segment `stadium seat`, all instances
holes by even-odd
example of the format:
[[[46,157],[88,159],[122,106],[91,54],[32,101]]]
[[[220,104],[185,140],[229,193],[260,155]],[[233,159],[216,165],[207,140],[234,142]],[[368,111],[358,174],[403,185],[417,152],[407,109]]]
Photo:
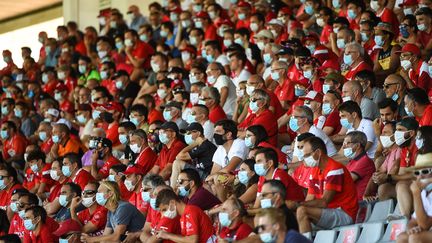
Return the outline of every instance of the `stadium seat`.
[[[376,222],[378,223],[367,223],[363,224],[362,228],[363,228],[358,240],[357,243],[374,243],[378,241],[382,236],[384,232],[384,223]]]
[[[336,238],[337,232],[334,230],[321,230],[317,232],[316,237],[315,235],[314,243],[334,243],[334,242]]]
[[[388,242],[392,242],[396,241],[397,237],[400,233],[405,231],[408,223],[408,220],[406,219],[402,219],[398,220],[390,221],[387,227],[383,237],[380,241],[380,243]]]
[[[385,222],[388,215],[392,213],[394,209],[394,204],[392,199],[388,199],[390,200],[381,201],[376,203],[368,220],[367,221],[368,223],[373,222]]]
[[[336,243],[352,243],[356,242],[360,232],[360,225],[358,224],[354,225],[347,226],[341,227],[340,226],[340,231],[338,237],[336,241]]]
[[[372,211],[372,207],[374,203],[368,203],[364,201],[361,203],[359,203],[359,208],[357,214],[355,223],[357,224],[361,223],[360,224],[367,221],[370,216]]]
[[[394,210],[392,214],[396,216],[402,216],[400,210],[399,203],[397,203]]]

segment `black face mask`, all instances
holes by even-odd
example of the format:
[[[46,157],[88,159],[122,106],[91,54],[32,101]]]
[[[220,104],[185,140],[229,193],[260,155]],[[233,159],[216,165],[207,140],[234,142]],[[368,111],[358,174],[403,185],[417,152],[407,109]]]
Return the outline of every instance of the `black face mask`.
[[[223,145],[225,142],[225,138],[224,140],[223,135],[218,134],[214,134],[214,138],[213,136],[215,142],[216,142],[217,145]]]

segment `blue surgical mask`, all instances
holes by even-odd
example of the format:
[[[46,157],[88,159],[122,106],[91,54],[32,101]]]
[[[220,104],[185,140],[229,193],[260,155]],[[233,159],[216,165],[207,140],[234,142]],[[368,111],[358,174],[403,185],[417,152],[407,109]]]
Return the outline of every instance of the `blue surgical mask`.
[[[146,202],[150,202],[151,198],[150,196],[150,192],[146,191],[142,191],[144,192],[141,192],[142,199]]]
[[[414,117],[414,113],[411,111],[409,111],[408,107],[404,106],[406,107],[404,107],[405,111],[409,117]]]
[[[115,175],[110,174],[108,177],[108,181],[115,182],[116,180],[115,179]]]
[[[344,156],[348,158],[349,159],[353,159],[355,157],[355,153],[352,148],[348,147],[349,148],[345,148],[343,152],[344,152]]]
[[[27,94],[27,95],[29,98],[33,98],[35,94],[33,90],[29,90]]]
[[[380,47],[383,47],[384,43],[383,37],[379,35],[376,35],[374,38],[375,44]]]
[[[268,199],[261,199],[260,204],[261,202],[261,208],[269,208],[273,207],[273,205],[271,199],[267,198]]]
[[[62,167],[62,171],[63,175],[67,177],[71,176],[71,173],[70,166],[67,166],[63,165]]]
[[[163,116],[166,121],[170,121],[172,120],[172,116],[170,111],[166,110],[163,111]]]
[[[307,70],[303,72],[303,75],[306,79],[311,80],[313,76],[313,74],[312,70]]]
[[[18,109],[15,108],[14,111],[15,116],[18,118],[22,118],[23,114],[22,110]]]
[[[166,133],[160,133],[159,135],[159,139],[161,143],[166,144],[169,142],[169,138],[168,138]]]
[[[257,175],[261,176],[265,176],[267,173],[268,169],[265,169],[264,165],[263,163],[259,163],[254,165],[254,169]]]
[[[365,33],[363,32],[359,33],[361,34],[361,38],[362,42],[367,42],[369,40],[369,36]]]
[[[3,178],[2,180],[1,178],[0,183],[0,191],[5,189],[6,187],[6,185]]]
[[[156,203],[156,198],[151,198],[150,201],[150,205],[153,210],[157,210]]]
[[[52,137],[52,141],[57,144],[58,143],[60,142],[60,139],[58,135],[53,135]]]
[[[213,55],[207,55],[206,58],[207,62],[210,63],[214,62],[214,58]]]
[[[252,113],[256,113],[259,109],[259,107],[256,100],[255,102],[250,101],[249,104],[249,108],[251,109]]]
[[[316,46],[314,45],[308,45],[306,46],[310,51],[312,55],[313,55],[316,49]]]
[[[45,141],[47,139],[47,135],[46,132],[39,132],[39,137],[41,141]]]
[[[297,88],[295,88],[295,96],[299,97],[300,96],[304,96],[306,93],[307,92],[303,89]]]
[[[391,98],[393,99],[391,100],[397,101],[399,99],[399,95],[396,93],[394,93]]]
[[[128,136],[125,134],[120,134],[119,136],[119,140],[121,143],[122,144],[127,144],[128,140]]]
[[[87,69],[86,65],[79,65],[78,68],[79,73],[84,74],[86,73]]]
[[[16,202],[11,202],[9,207],[11,208],[9,209],[13,210],[11,211],[15,213],[18,212],[18,208]]]
[[[67,196],[65,195],[60,195],[59,198],[59,204],[64,207],[66,207],[68,203]]]
[[[340,49],[344,49],[346,44],[344,39],[337,39],[337,47]]]
[[[353,62],[351,54],[344,54],[344,55],[343,59],[345,64],[349,66],[350,66],[354,63]]]
[[[252,142],[251,137],[246,137],[245,140],[245,146],[249,148],[250,149],[251,149],[255,146],[254,145]]]
[[[192,134],[187,134],[184,136],[186,144],[191,145],[193,142],[194,144],[194,141],[192,137]]]
[[[24,221],[24,225],[26,229],[26,230],[31,231],[33,231],[35,229],[35,225],[32,220],[33,219],[25,219]]]
[[[78,122],[81,124],[85,124],[87,121],[88,120],[84,117],[85,116],[81,114],[76,117]]]
[[[416,146],[419,150],[420,149],[423,147],[424,143],[424,139],[418,138],[416,138],[415,141]]]
[[[248,176],[247,171],[239,171],[237,175],[240,182],[241,183],[245,185],[247,185],[249,181],[249,177]]]
[[[220,224],[222,225],[220,226],[227,227],[231,225],[232,221],[229,217],[229,214],[225,212],[219,212],[218,216]]]
[[[263,53],[263,59],[266,65],[270,65],[271,64],[273,59],[272,58],[270,54],[269,53],[265,53],[264,55]]]
[[[304,8],[305,13],[309,15],[313,15],[314,11],[313,6],[311,5],[306,5]]]
[[[339,120],[341,121],[340,122],[342,126],[343,127],[347,129],[351,129],[352,128],[352,124],[349,122],[347,118],[343,118]]]
[[[2,105],[1,110],[2,115],[7,115],[9,112],[9,110],[7,106],[3,106]]]
[[[404,25],[402,25],[399,27],[400,31],[400,32],[403,38],[408,38],[410,35],[408,31],[408,27]]]
[[[190,123],[196,122],[196,115],[188,114],[187,117],[187,123],[192,124]]]
[[[179,191],[179,196],[183,197],[187,197],[189,195],[190,191],[191,190],[185,190],[187,189],[183,186],[179,186],[181,187],[178,187]]]
[[[265,232],[267,233],[263,233],[259,234],[260,238],[260,240],[264,243],[269,243],[276,242],[277,236],[273,236],[270,232]]]
[[[37,164],[32,164],[31,167],[30,167],[33,172],[37,173],[39,170],[39,168]]]
[[[9,136],[8,131],[6,130],[1,130],[0,133],[1,138],[3,139],[7,139]]]
[[[298,124],[298,119],[293,116],[292,116],[289,121],[289,126],[291,130],[295,132],[300,128]]]
[[[99,118],[101,113],[101,111],[95,110],[93,110],[92,115],[93,120],[95,120]]]
[[[321,89],[323,89],[323,93],[326,94],[327,94],[328,91],[331,90],[331,85],[325,84],[323,84],[323,88]]]
[[[274,81],[278,81],[280,79],[280,75],[279,72],[275,71],[273,72],[271,72],[271,77]]]
[[[326,115],[330,114],[332,110],[330,103],[323,103],[322,110],[323,114]]]
[[[106,203],[108,199],[106,198],[105,197],[104,193],[102,193],[98,192],[97,194],[96,192],[96,201],[99,205],[104,206],[105,206]]]
[[[348,12],[348,18],[353,19],[354,19],[358,16],[357,15],[354,11],[355,10],[349,9],[348,10],[347,14]]]
[[[339,9],[341,7],[340,0],[332,0],[332,5],[335,9]]]
[[[116,81],[115,84],[116,88],[121,90],[123,87],[123,82],[120,80]]]

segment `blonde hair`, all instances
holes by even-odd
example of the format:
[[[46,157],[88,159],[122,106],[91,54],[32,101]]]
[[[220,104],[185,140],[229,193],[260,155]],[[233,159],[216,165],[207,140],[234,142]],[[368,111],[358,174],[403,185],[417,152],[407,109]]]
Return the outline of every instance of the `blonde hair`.
[[[101,183],[100,181],[100,186],[104,186],[110,191],[114,194],[110,196],[107,201],[107,204],[114,205],[118,205],[118,203],[121,199],[121,196],[119,187],[117,183],[116,182],[106,181],[102,181]]]

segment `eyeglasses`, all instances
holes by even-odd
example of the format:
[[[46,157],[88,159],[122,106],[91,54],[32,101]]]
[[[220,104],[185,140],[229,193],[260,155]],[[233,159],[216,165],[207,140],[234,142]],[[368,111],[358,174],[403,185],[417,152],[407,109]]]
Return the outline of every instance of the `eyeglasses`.
[[[415,176],[428,175],[432,173],[432,168],[427,168],[429,169],[424,169],[415,171],[414,174]]]
[[[92,190],[86,190],[82,192],[82,196],[92,195],[96,193],[96,191]]]
[[[179,184],[183,184],[183,182],[187,181],[191,181],[188,179],[178,179],[177,182]]]
[[[2,179],[9,177],[8,175],[0,175],[0,180],[4,180]]]
[[[254,228],[254,232],[259,233],[265,230],[269,225],[259,225]]]
[[[390,88],[391,85],[397,85],[400,83],[390,83],[386,84],[383,84],[383,89],[387,89]]]
[[[250,100],[251,102],[255,102],[259,100],[263,100],[260,98],[251,98]]]

